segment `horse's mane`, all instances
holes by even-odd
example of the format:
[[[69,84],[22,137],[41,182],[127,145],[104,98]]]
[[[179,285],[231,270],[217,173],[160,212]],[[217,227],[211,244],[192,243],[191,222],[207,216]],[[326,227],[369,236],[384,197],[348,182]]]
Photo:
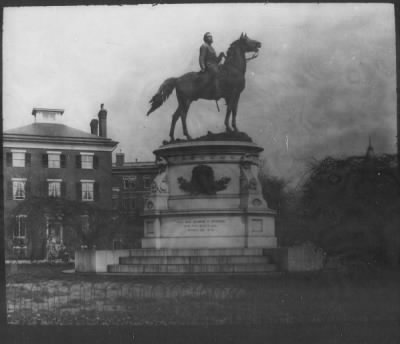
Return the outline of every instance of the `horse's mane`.
[[[236,39],[238,40],[233,41],[230,45],[227,51],[227,56],[225,62],[225,63],[229,61],[231,59],[232,59],[234,52],[234,50],[239,43],[240,43],[240,39]]]

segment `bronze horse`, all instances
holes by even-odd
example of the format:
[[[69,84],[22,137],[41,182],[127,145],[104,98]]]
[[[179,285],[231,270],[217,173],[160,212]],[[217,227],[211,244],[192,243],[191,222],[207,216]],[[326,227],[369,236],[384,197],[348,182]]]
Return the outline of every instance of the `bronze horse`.
[[[192,102],[199,99],[217,100],[224,97],[227,107],[225,121],[226,131],[233,131],[229,125],[229,118],[232,114],[232,129],[237,132],[236,119],[239,98],[241,93],[245,87],[245,76],[247,59],[245,53],[254,51],[255,55],[251,58],[257,57],[258,50],[261,46],[260,42],[248,38],[247,35],[242,33],[239,39],[230,44],[225,62],[220,66],[218,75],[220,88],[219,92],[216,91],[215,85],[208,82],[210,76],[206,73],[190,72],[185,74],[178,78],[169,78],[164,81],[157,92],[150,101],[151,107],[147,114],[148,115],[161,106],[175,89],[179,106],[172,117],[170,132],[171,141],[174,141],[174,133],[176,123],[180,116],[182,122],[183,132],[187,139],[191,139],[187,129],[186,120],[188,111]]]

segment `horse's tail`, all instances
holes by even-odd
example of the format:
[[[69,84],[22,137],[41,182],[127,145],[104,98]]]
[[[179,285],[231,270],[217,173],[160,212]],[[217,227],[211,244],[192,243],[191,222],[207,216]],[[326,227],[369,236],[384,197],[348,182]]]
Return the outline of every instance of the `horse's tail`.
[[[177,78],[167,78],[162,84],[156,94],[152,97],[150,101],[151,107],[149,111],[147,112],[147,116],[161,106],[167,99],[171,94],[175,88],[176,84]]]

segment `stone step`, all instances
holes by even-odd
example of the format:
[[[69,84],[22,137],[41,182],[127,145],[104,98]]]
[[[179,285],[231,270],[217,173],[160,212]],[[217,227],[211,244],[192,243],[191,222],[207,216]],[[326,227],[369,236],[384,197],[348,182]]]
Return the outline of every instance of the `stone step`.
[[[170,249],[164,248],[160,249],[146,248],[140,249],[130,249],[130,256],[135,256],[139,257],[152,256],[150,257],[157,256],[263,256],[263,248],[217,248],[213,249],[201,248],[186,249],[182,248],[174,249]]]
[[[178,265],[187,264],[255,264],[270,263],[270,258],[266,256],[148,256],[142,257],[133,256],[129,257],[121,257],[118,262],[123,265],[138,264],[180,264]]]
[[[108,272],[113,273],[143,274],[150,274],[189,273],[194,273],[198,274],[205,273],[261,273],[277,271],[275,264],[261,263],[263,264],[189,264],[169,264],[165,265],[153,264],[147,264],[143,265],[139,264],[123,265],[108,265]]]

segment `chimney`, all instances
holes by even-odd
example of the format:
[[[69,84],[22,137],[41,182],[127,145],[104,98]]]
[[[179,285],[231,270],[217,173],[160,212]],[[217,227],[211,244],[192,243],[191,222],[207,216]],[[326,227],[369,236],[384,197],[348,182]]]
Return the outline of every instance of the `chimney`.
[[[104,138],[107,137],[107,126],[106,122],[107,116],[107,112],[104,108],[104,104],[101,104],[101,108],[98,114],[99,122],[99,136]]]
[[[120,152],[118,153],[116,153],[116,166],[123,166],[124,164],[124,153]]]
[[[92,134],[97,136],[98,134],[98,126],[99,122],[98,119],[92,119],[90,123],[91,133]]]

